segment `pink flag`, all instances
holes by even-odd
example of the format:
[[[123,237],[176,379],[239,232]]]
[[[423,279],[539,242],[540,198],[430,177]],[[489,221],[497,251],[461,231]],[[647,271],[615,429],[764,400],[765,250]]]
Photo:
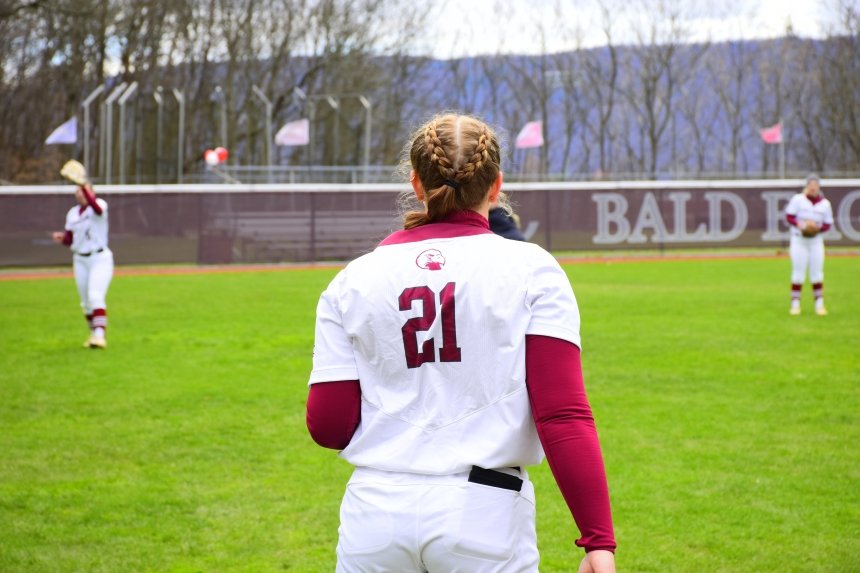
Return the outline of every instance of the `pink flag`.
[[[295,146],[308,145],[309,141],[309,120],[305,118],[287,123],[279,130],[275,136],[275,144],[283,146]]]
[[[530,148],[543,146],[544,142],[542,131],[542,121],[532,121],[525,124],[524,126],[517,136],[515,142],[515,148]]]
[[[782,143],[782,123],[780,122],[770,127],[760,129],[760,135],[765,144],[775,144]]]

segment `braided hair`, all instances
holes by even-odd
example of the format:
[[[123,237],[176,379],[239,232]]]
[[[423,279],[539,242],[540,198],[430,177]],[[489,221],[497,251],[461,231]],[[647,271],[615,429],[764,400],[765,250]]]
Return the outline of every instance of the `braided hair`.
[[[426,211],[408,211],[404,217],[404,228],[409,229],[442,219],[453,211],[473,209],[483,202],[490,187],[496,180],[500,171],[500,149],[498,138],[485,123],[470,115],[444,114],[433,118],[414,133],[409,151],[409,161],[424,190]]]

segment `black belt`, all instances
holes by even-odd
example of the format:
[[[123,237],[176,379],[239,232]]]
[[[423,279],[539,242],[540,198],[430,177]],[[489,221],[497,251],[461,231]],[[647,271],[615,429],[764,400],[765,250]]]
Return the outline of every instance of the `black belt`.
[[[518,477],[494,470],[473,466],[469,475],[468,482],[520,492],[524,481]],[[515,470],[520,468],[511,468]]]
[[[95,253],[99,253],[103,252],[106,248],[101,248],[97,250],[92,252],[84,253],[75,253],[79,255],[79,256],[88,257]]]

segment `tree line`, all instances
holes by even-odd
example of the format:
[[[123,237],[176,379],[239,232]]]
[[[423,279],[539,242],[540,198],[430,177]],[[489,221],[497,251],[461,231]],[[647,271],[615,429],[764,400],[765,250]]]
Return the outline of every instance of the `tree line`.
[[[202,171],[202,151],[220,144],[230,149],[232,164],[267,164],[266,97],[274,127],[313,114],[310,146],[277,148],[275,165],[331,166],[396,164],[409,130],[436,110],[451,109],[475,113],[499,127],[508,140],[508,171],[511,176],[560,179],[778,176],[779,146],[764,144],[758,130],[782,121],[787,175],[816,170],[825,175],[857,174],[860,169],[860,13],[855,0],[831,0],[827,36],[818,39],[798,38],[790,28],[777,40],[693,41],[692,2],[624,2],[593,0],[598,18],[586,25],[601,30],[602,44],[593,48],[581,40],[584,23],[565,19],[529,23],[537,46],[546,46],[550,37],[569,36],[575,49],[555,53],[539,48],[537,55],[508,54],[501,45],[480,56],[443,58],[415,55],[438,15],[431,4],[395,0],[22,0],[0,3],[0,183],[55,182],[59,165],[70,155],[80,156],[83,137],[97,150],[107,128],[99,109],[120,83],[138,82],[122,127],[112,124],[113,163],[121,152],[131,182],[172,181],[179,169],[188,174]],[[93,121],[74,147],[44,145],[46,134],[69,117],[81,115],[83,101],[101,85],[106,88],[93,102]],[[534,149],[514,149],[514,136],[527,121],[542,121],[545,145]],[[92,153],[91,170],[98,176],[106,171],[104,151]],[[366,144],[367,103],[371,103],[371,145]],[[184,132],[179,140],[179,95],[184,103]]]

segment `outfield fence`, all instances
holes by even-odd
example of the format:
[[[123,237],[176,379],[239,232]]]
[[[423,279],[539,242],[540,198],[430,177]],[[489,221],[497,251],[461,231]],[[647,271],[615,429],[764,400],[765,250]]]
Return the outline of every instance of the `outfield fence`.
[[[97,191],[109,204],[111,245],[117,264],[160,264],[183,263],[212,264],[298,262],[350,259],[370,250],[390,232],[401,227],[397,199],[409,186],[382,184],[226,184],[97,186]],[[777,180],[647,182],[643,181],[520,183],[505,185],[528,239],[552,251],[568,251],[786,246],[789,232],[784,219],[785,204],[804,185],[801,179]],[[68,249],[51,243],[50,232],[62,229],[66,212],[75,204],[71,186],[0,186],[0,267],[68,265]],[[822,189],[834,208],[835,225],[825,236],[828,245],[860,246],[860,179],[822,180]]]

